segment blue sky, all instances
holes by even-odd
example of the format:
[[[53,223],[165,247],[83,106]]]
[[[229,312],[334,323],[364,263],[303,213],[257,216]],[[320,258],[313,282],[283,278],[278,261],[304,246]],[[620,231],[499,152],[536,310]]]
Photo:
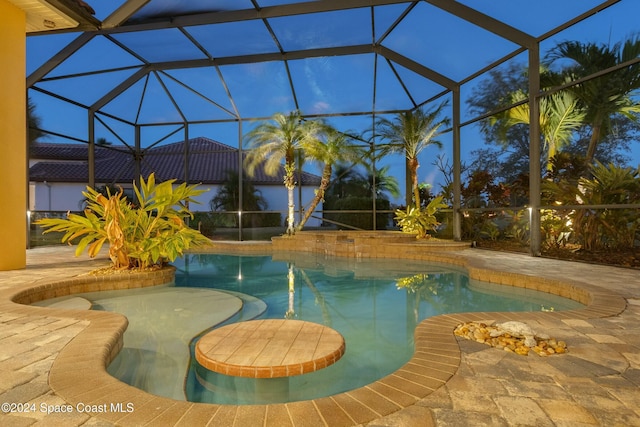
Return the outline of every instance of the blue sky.
[[[138,82],[103,108],[104,112],[131,122],[158,124],[164,121],[180,121],[180,112],[193,120],[224,120],[232,117],[235,108],[245,117],[264,117],[276,112],[287,112],[295,107],[285,66],[282,62],[220,66],[221,80],[212,67],[167,71]],[[323,57],[288,61],[299,107],[306,114],[342,113],[369,111],[373,102],[372,87],[376,88],[376,108],[380,111],[410,108],[413,102],[420,104],[443,91],[443,87],[396,63],[392,65],[371,53],[351,56]],[[421,1],[382,41],[383,46],[454,80],[460,80],[517,48],[514,44]],[[97,37],[45,77],[56,77],[36,84],[41,89],[55,93],[84,105],[90,105],[133,73],[142,62],[105,37]],[[336,46],[340,43],[359,45],[372,42],[370,9],[338,12],[270,19],[273,30],[285,51]],[[472,7],[535,36],[539,36],[601,2],[596,0],[540,0],[533,3],[527,0],[461,0],[462,4]],[[623,0],[617,4],[541,43],[541,57],[558,42],[570,40],[613,44],[639,31],[640,0]],[[249,22],[188,27],[185,31],[215,57],[220,57],[276,51],[274,45],[264,26]],[[116,42],[126,44],[148,61],[168,61],[207,58],[176,29],[155,31],[151,34],[122,33],[113,36]],[[46,141],[69,142],[87,139],[87,115],[84,109],[56,99],[43,92],[30,90],[29,95],[35,104],[44,129],[72,137],[49,137]],[[31,73],[78,34],[60,34],[30,37],[27,41],[27,75]],[[250,129],[252,122],[244,122],[241,129],[234,123],[198,124],[189,126],[189,137],[206,136],[237,147],[239,135]],[[104,137],[116,144],[134,141],[134,128],[104,114],[96,125],[96,137]],[[450,134],[441,137],[443,150],[427,149],[421,156],[420,181],[438,185],[443,181],[431,163],[437,154],[451,155]],[[142,133],[144,147],[164,138],[164,143],[182,139],[181,125],[144,126]],[[386,29],[408,8],[405,3],[376,8],[374,37],[379,40]],[[360,132],[372,125],[371,115],[329,118],[338,129]],[[474,124],[463,130],[463,161],[468,161],[470,152],[482,144]],[[193,10],[213,4],[226,8],[250,8],[250,1],[194,2],[188,3]],[[110,14],[121,2],[90,1],[101,20]],[[401,155],[385,159],[402,184],[404,177],[404,163]],[[176,2],[153,0],[142,14],[162,13]],[[480,78],[461,87],[463,102],[469,95]],[[111,68],[117,71],[76,77],[75,73],[92,73]],[[640,163],[640,145],[635,143],[633,157]],[[282,4],[287,1],[258,2],[263,6]],[[526,65],[526,53],[513,59]],[[463,105],[462,122],[471,118]],[[183,82],[190,82],[194,90],[185,88]],[[229,100],[227,90],[231,93],[234,103]],[[378,78],[374,84],[374,67]]]

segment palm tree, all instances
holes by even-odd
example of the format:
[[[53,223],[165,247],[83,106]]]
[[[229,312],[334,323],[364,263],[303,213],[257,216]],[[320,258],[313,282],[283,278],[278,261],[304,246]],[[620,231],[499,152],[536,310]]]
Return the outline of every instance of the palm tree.
[[[400,195],[400,188],[397,179],[389,173],[390,166],[388,165],[375,170],[375,175],[371,169],[372,168],[367,167],[367,177],[369,194],[373,193],[375,183],[375,191],[377,197],[383,196],[384,193],[389,193],[394,199]]]
[[[330,186],[327,192],[332,197],[337,199],[344,198],[350,195],[354,195],[354,187],[358,187],[360,181],[364,181],[366,179],[356,169],[353,164],[339,163],[333,165],[333,175]]]
[[[245,211],[259,211],[268,208],[268,202],[263,196],[260,190],[256,188],[251,182],[244,181],[242,187],[242,207],[240,207],[240,190],[238,173],[233,170],[227,170],[227,178],[222,186],[217,192],[210,202],[210,207],[212,211],[236,211],[240,210]]]
[[[618,114],[622,114],[634,120],[633,113],[640,113],[640,104],[633,101],[631,97],[640,87],[640,63],[636,62],[617,71],[592,79],[583,82],[568,88],[580,102],[580,107],[584,108],[586,115],[585,120],[591,127],[591,134],[585,158],[587,165],[591,163],[594,157],[598,143],[612,131],[611,116]],[[617,43],[612,46],[584,43],[577,41],[569,41],[558,44],[549,54],[548,59],[549,63],[558,60],[570,60],[573,64],[560,72],[550,74],[550,80],[555,84],[562,84],[566,81],[573,81],[590,76],[601,71],[638,58],[640,54],[640,36],[634,36],[623,43]]]
[[[438,119],[447,102],[442,102],[437,108],[427,111],[420,108],[415,110],[398,113],[393,120],[382,118],[377,121],[375,133],[388,143],[382,151],[385,154],[389,152],[401,152],[405,154],[408,179],[406,191],[407,207],[411,204],[411,193],[416,207],[420,207],[420,200],[417,173],[419,165],[418,156],[422,150],[431,145],[442,147],[441,143],[435,139],[440,133],[440,128],[448,123],[448,119]]]
[[[45,136],[45,133],[40,130],[42,120],[40,116],[37,115],[35,110],[36,106],[34,102],[29,98],[27,102],[27,115],[28,133],[28,137],[29,149],[41,138]]]
[[[294,234],[294,216],[295,212],[294,199],[296,159],[296,155],[301,149],[302,142],[310,138],[317,132],[317,125],[313,122],[303,121],[300,112],[296,111],[287,114],[277,113],[267,122],[262,123],[245,135],[249,150],[244,162],[245,167],[249,176],[253,176],[257,167],[262,165],[266,174],[275,177],[280,171],[284,159],[284,184],[287,190],[288,198],[287,234]]]
[[[539,121],[540,131],[543,136],[547,155],[547,170],[551,170],[553,166],[550,160],[565,146],[570,143],[574,132],[582,125],[585,117],[585,112],[577,107],[578,100],[569,91],[562,91],[540,99],[540,116]],[[506,130],[513,125],[521,124],[530,125],[530,111],[528,102],[512,108],[505,113],[505,120],[500,123],[502,130],[499,134],[506,139]],[[513,104],[527,99],[527,95],[522,91],[517,91],[511,96]]]
[[[363,152],[356,146],[352,144],[352,138],[345,133],[338,131],[326,124],[319,124],[320,138],[307,138],[302,143],[305,156],[308,160],[319,162],[324,164],[319,187],[312,201],[306,211],[297,228],[299,231],[303,227],[313,213],[319,202],[323,200],[327,189],[331,181],[332,171],[333,165],[339,162],[349,162],[354,163],[362,160]]]

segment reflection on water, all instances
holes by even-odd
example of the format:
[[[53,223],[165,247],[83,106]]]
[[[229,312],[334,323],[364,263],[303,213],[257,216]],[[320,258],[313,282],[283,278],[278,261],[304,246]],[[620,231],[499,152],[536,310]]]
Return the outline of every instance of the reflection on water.
[[[520,290],[509,296],[509,288],[500,286],[497,293],[490,287],[472,291],[466,273],[449,266],[397,260],[380,260],[326,259],[313,255],[291,254],[290,258],[281,254],[277,260],[270,257],[240,257],[220,255],[194,255],[179,262],[176,286],[204,287],[241,292],[258,298],[266,303],[267,308],[261,318],[294,318],[323,324],[340,332],[346,340],[346,353],[337,363],[317,372],[290,378],[289,397],[291,401],[310,399],[337,393],[363,386],[395,371],[409,359],[413,352],[413,332],[417,324],[427,317],[448,312],[491,311],[539,311],[542,305],[553,306],[558,310],[579,307],[576,302],[528,290]],[[193,362],[185,385],[188,400],[221,403],[246,404],[255,403],[255,380],[231,377],[210,372]]]

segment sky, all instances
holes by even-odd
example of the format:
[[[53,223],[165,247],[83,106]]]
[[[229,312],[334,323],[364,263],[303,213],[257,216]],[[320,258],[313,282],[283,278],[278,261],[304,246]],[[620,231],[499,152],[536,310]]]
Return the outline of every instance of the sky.
[[[179,121],[181,113],[196,121],[231,119],[236,108],[242,117],[267,117],[276,112],[287,112],[295,108],[295,100],[304,114],[335,114],[370,111],[375,87],[375,106],[380,111],[412,108],[413,102],[421,104],[443,91],[443,87],[396,63],[392,64],[372,54],[324,57],[288,61],[289,69],[296,92],[295,98],[289,90],[289,81],[284,63],[276,61],[257,64],[243,64],[169,71],[152,75],[148,80],[139,81],[103,108],[106,113],[96,125],[96,138],[103,137],[117,145],[134,140],[134,128],[108,116],[113,115],[130,122],[153,124],[142,128],[143,146],[179,141],[184,135],[180,125],[158,125],[164,121]],[[50,91],[83,105],[91,105],[134,72],[142,61],[118,47],[118,43],[126,44],[137,54],[149,61],[171,61],[207,58],[177,29],[155,31],[151,34],[133,33],[115,34],[111,40],[99,36],[45,76],[48,80],[36,84],[42,91],[28,91],[44,129],[70,138],[50,135],[45,142],[70,142],[87,139],[87,113],[84,109],[47,95]],[[460,80],[514,50],[516,45],[421,1],[385,36],[386,31],[408,7],[404,4],[376,8],[373,35],[385,47],[454,80]],[[334,47],[340,44],[365,45],[372,42],[371,12],[365,8],[361,10],[270,19],[270,23],[284,50],[289,52],[301,49]],[[533,4],[528,0],[460,0],[467,5],[536,37],[541,35],[601,2],[596,0],[540,0]],[[600,43],[616,43],[639,31],[640,0],[623,1],[540,43],[541,57],[559,42],[569,40]],[[187,27],[185,32],[215,57],[274,52],[276,47],[260,21]],[[33,72],[66,44],[73,40],[77,33],[27,37],[27,75]],[[255,123],[244,120],[241,127],[234,123],[201,124],[189,125],[189,137],[205,136],[233,146]],[[443,149],[429,148],[420,155],[419,181],[438,187],[444,181],[432,163],[437,155],[452,156],[451,134],[440,137]],[[328,121],[340,130],[360,133],[372,125],[372,116],[329,117]],[[462,161],[470,161],[473,149],[484,146],[476,125],[469,125],[463,131]],[[188,3],[194,11],[211,4],[226,8],[250,8],[250,1],[226,1],[211,2],[193,1]],[[390,165],[401,186],[404,181],[404,161],[400,154],[384,159],[380,166]],[[108,16],[122,1],[89,1],[100,20]],[[154,0],[140,14],[164,14],[177,3],[166,0]],[[465,103],[482,76],[462,86],[462,122],[471,119]],[[633,161],[640,164],[640,144],[633,144]],[[263,6],[282,4],[284,0],[258,1]],[[526,53],[512,59],[526,65]],[[115,71],[99,74],[93,73],[106,68]],[[233,104],[226,93],[232,93]]]

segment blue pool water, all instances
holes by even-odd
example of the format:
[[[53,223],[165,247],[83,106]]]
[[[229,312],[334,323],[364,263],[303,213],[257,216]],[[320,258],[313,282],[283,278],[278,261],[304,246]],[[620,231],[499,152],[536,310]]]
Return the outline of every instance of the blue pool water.
[[[357,260],[293,254],[278,259],[267,256],[242,256],[200,254],[188,256],[174,263],[177,268],[175,287],[85,294],[97,308],[122,312],[129,318],[130,325],[124,337],[125,348],[108,369],[112,374],[126,382],[155,394],[201,402],[240,404],[266,403],[255,399],[255,380],[225,376],[203,369],[193,358],[193,348],[198,337],[210,330],[213,302],[225,294],[243,302],[242,310],[226,323],[257,318],[291,318],[324,324],[340,332],[346,341],[346,353],[337,363],[317,372],[290,378],[288,401],[295,401],[322,397],[363,386],[395,371],[409,359],[413,352],[413,332],[418,323],[428,317],[444,313],[465,312],[565,310],[580,307],[579,303],[545,293],[469,280],[465,272],[449,266],[402,260]],[[224,292],[211,296],[211,289]]]

